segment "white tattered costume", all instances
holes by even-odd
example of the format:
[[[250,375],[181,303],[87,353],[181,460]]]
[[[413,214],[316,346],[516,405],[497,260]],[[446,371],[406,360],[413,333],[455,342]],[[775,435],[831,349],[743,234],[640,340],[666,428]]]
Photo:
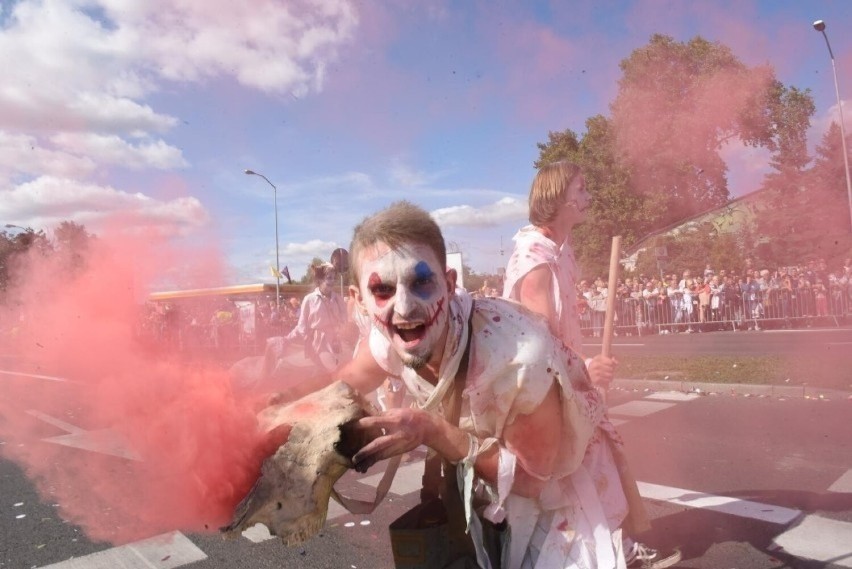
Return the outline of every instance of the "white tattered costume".
[[[488,503],[482,515],[495,523],[508,521],[508,543],[504,546],[503,567],[569,568],[624,567],[619,527],[627,508],[611,455],[602,441],[598,426],[606,412],[601,396],[589,386],[585,368],[577,355],[551,338],[543,319],[513,302],[500,299],[477,300],[471,321],[473,330],[468,371],[459,426],[471,435],[470,452],[457,469],[480,566],[491,567],[481,546],[481,523],[471,508],[473,492],[485,493]],[[505,448],[503,431],[518,415],[529,414],[540,405],[555,381],[560,387],[563,414],[561,447],[551,472],[525,472],[546,482],[544,491],[534,500],[511,493],[516,468],[523,468],[525,453],[536,452],[532,443],[529,448]],[[403,364],[385,337],[373,327],[368,344],[375,359],[389,374],[401,376],[420,408],[438,413],[453,382],[467,342],[472,299],[466,292],[460,291],[449,301],[449,330],[437,385],[433,386]],[[494,445],[499,446],[499,471],[496,485],[489,485],[475,477],[473,467],[477,454]]]

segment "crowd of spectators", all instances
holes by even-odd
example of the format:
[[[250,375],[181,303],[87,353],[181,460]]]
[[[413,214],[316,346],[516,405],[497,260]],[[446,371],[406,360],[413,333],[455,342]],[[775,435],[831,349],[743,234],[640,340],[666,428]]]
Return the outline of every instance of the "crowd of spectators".
[[[296,297],[282,298],[280,307],[276,306],[274,298],[261,298],[251,302],[246,301],[236,302],[223,298],[191,302],[149,302],[144,306],[136,334],[139,339],[154,345],[170,347],[176,351],[187,352],[216,350],[226,355],[231,351],[250,350],[262,345],[267,337],[287,334],[298,321],[301,300]]]
[[[758,267],[748,258],[741,269],[715,269],[709,264],[701,271],[686,269],[680,272],[660,275],[627,275],[617,280],[615,292],[615,333],[621,335],[667,334],[719,331],[760,330],[770,328],[804,328],[818,325],[838,325],[852,320],[852,258],[847,258],[841,267],[829,268],[824,260],[811,261],[803,265],[767,269]],[[268,337],[286,335],[298,322],[301,299],[289,296],[277,307],[273,298],[261,298],[254,302],[252,326],[245,327],[246,318],[234,302],[221,298],[214,304],[186,304],[150,303],[142,323],[143,335],[182,351],[207,350],[251,349],[262,344]],[[595,337],[602,335],[608,294],[606,275],[597,278],[580,280],[577,286],[577,301],[583,334]],[[483,297],[498,297],[500,284],[487,281],[472,294]]]
[[[618,279],[615,291],[615,333],[630,335],[704,332],[722,330],[761,330],[767,328],[809,327],[816,324],[838,324],[852,316],[852,259],[846,259],[842,267],[830,269],[824,260],[811,261],[804,265],[769,269],[756,267],[749,259],[740,270],[723,269],[715,270],[709,263],[700,273],[687,269],[682,272],[655,276],[641,274]],[[591,336],[601,336],[608,294],[607,282],[600,277],[593,280],[582,280],[578,283],[577,300],[584,333]]]

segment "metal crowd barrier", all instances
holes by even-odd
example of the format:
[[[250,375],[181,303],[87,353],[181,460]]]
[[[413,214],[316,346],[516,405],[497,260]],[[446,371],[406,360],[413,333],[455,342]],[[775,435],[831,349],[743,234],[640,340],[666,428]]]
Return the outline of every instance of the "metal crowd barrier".
[[[744,297],[740,294],[723,293],[699,300],[699,295],[664,296],[650,301],[638,298],[618,298],[615,303],[616,317],[614,328],[618,335],[633,335],[774,329],[794,329],[834,326],[852,322],[852,304],[849,294],[843,290],[827,290],[824,294],[810,290],[795,290],[771,289]],[[580,312],[582,332],[588,336],[601,336],[603,328],[604,311],[582,306]]]

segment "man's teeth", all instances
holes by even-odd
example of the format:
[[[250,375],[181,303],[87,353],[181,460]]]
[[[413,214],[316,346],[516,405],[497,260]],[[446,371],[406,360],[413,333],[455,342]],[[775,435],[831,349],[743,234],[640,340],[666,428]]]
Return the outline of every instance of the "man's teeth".
[[[394,325],[397,329],[404,330],[412,330],[417,328],[421,325],[419,324],[405,323],[399,323]]]

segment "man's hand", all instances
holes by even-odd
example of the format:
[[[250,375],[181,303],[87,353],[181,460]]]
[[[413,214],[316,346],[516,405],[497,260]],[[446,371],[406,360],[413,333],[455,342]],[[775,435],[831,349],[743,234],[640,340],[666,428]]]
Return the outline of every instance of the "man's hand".
[[[615,358],[607,357],[599,354],[588,361],[588,369],[592,383],[595,387],[599,387],[605,389],[609,388],[614,376],[618,362]]]
[[[406,408],[407,409],[390,409],[381,415],[364,417],[355,424],[355,429],[383,433],[365,446],[354,455],[352,460],[357,471],[364,472],[377,461],[387,459],[413,450],[422,444],[426,444],[429,440],[436,427],[435,422],[440,419],[422,410]]]

